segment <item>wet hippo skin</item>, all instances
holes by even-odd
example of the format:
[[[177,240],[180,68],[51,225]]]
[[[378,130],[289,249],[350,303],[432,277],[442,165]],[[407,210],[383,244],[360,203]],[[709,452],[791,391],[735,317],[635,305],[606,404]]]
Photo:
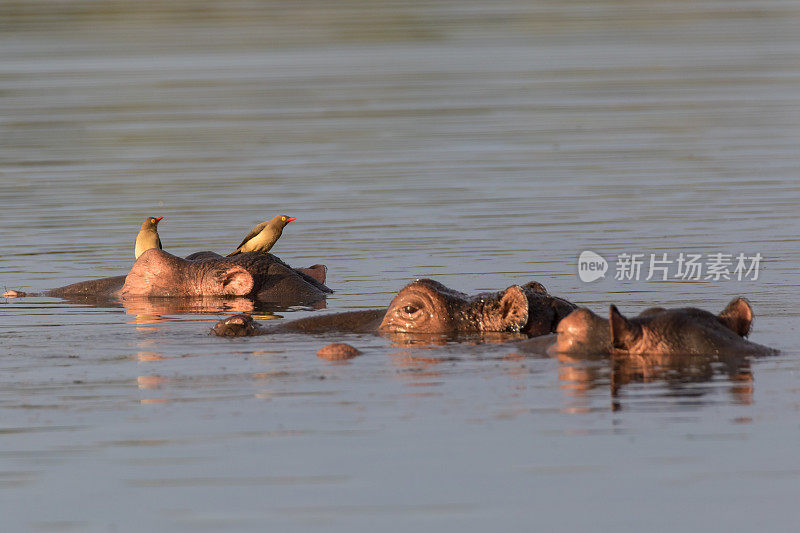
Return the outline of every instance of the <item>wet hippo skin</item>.
[[[534,336],[554,332],[561,319],[577,307],[568,301],[549,295],[541,284],[532,282],[522,286],[514,285],[502,291],[469,295],[453,290],[433,280],[422,279],[411,283],[399,291],[387,309],[376,309],[315,316],[268,326],[261,326],[246,315],[237,315],[218,322],[212,330],[218,336],[242,336],[286,332],[313,333],[341,332],[368,333],[439,334],[494,332],[508,332]]]
[[[158,249],[151,249],[144,252],[136,261],[127,276],[118,276],[77,283],[49,291],[48,296],[64,297],[79,296],[106,297],[157,297],[240,296],[262,301],[286,303],[290,302],[305,303],[319,300],[332,291],[324,285],[325,277],[325,266],[316,265],[307,269],[294,269],[273,255],[255,252],[240,254],[234,257],[226,258],[212,252],[198,252],[183,259]]]
[[[749,341],[745,338],[749,335],[753,318],[752,308],[745,298],[736,298],[718,315],[696,308],[679,308],[675,309],[651,308],[632,318],[625,318],[613,304],[609,311],[609,319],[603,319],[586,308],[578,308],[560,322],[556,331],[557,335],[549,351],[557,353],[586,354],[656,354],[660,355],[738,353],[749,355],[765,355],[775,353],[772,349]]]

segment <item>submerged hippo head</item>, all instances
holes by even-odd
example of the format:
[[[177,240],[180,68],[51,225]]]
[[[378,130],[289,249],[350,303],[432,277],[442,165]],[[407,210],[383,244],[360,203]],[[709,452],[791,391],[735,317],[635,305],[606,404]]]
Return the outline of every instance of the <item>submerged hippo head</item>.
[[[233,263],[222,262],[211,259],[195,261],[180,258],[157,249],[150,249],[143,253],[134,264],[126,278],[121,294],[125,296],[151,296],[164,297],[179,296],[183,297],[211,295],[220,296],[247,296],[253,292],[255,285],[254,276],[243,266]]]
[[[750,350],[755,347],[763,348],[744,339],[749,333],[753,317],[752,309],[744,298],[736,298],[718,315],[696,308],[665,309],[661,308],[648,309],[635,318],[626,318],[612,304],[607,321],[584,308],[577,309],[559,323],[554,351],[565,353],[675,354],[706,354],[717,353],[723,350]]]
[[[448,288],[441,283],[428,279],[420,279],[408,285],[400,291],[392,301],[379,327],[379,332],[408,333],[504,332],[516,332],[538,335],[553,331],[556,323],[575,307],[569,302],[550,296],[540,284],[533,282],[523,286],[514,285],[502,291],[470,296]]]
[[[160,297],[227,296],[244,296],[279,302],[285,300],[298,301],[318,299],[330,290],[311,276],[293,269],[272,255],[253,252],[226,258],[213,254],[195,254],[196,259],[183,259],[158,249],[151,249],[144,252],[133,265],[119,294],[124,297],[137,296]]]

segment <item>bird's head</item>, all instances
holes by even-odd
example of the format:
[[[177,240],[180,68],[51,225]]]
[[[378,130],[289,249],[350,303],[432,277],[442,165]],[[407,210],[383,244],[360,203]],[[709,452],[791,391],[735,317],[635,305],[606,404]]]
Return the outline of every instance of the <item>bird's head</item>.
[[[284,227],[289,223],[297,219],[295,218],[297,217],[291,217],[287,215],[279,215],[274,218],[273,221],[277,223],[280,227]]]
[[[142,226],[142,229],[151,228],[156,228],[158,224],[164,217],[160,216],[158,217],[150,217],[146,218]]]

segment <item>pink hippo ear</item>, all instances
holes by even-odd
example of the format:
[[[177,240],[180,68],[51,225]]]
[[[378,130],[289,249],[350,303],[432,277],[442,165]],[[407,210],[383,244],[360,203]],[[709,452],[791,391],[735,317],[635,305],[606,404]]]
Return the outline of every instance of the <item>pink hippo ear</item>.
[[[503,293],[500,299],[500,314],[501,324],[500,331],[505,331],[520,332],[526,327],[529,315],[529,303],[526,295],[520,286],[515,285],[506,289]]]
[[[634,345],[642,336],[642,330],[641,326],[630,321],[619,312],[615,305],[611,304],[609,311],[609,318],[612,347],[621,350],[630,350]]]
[[[753,312],[748,301],[740,297],[731,301],[719,315],[720,321],[727,327],[742,337],[746,337],[749,335],[753,317]]]
[[[214,281],[220,285],[214,289],[213,293],[222,295],[235,296],[244,296],[248,295],[253,291],[254,285],[254,280],[251,274],[244,268],[238,265],[234,265],[216,272]]]

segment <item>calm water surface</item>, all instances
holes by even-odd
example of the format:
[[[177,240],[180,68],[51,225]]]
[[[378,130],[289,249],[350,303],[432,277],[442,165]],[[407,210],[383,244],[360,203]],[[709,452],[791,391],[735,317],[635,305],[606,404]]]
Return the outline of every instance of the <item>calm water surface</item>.
[[[133,261],[133,240],[145,215],[164,215],[159,231],[166,250],[182,256],[202,249],[228,252],[255,223],[281,212],[297,217],[273,251],[293,266],[327,263],[330,311],[386,306],[396,290],[417,277],[432,277],[461,291],[495,290],[536,278],[552,292],[603,314],[611,302],[630,315],[652,305],[701,307],[719,312],[733,296],[747,296],[757,313],[752,340],[783,350],[777,357],[748,361],[733,370],[717,364],[620,375],[608,360],[584,361],[517,355],[509,345],[454,343],[441,347],[404,348],[370,335],[343,338],[366,353],[346,364],[321,361],[314,352],[335,337],[220,339],[206,334],[213,323],[238,305],[140,303],[103,308],[42,297],[0,301],[0,509],[5,529],[46,531],[229,530],[503,530],[791,530],[798,523],[800,378],[797,207],[800,200],[800,7],[794,2],[607,2],[270,3],[238,2],[109,3],[9,2],[0,9],[0,286],[32,292],[128,271]],[[616,281],[612,267],[603,281],[586,284],[577,277],[577,256],[588,248],[612,260],[620,253],[760,253],[764,258],[756,281]],[[278,313],[292,319],[325,311],[296,307]]]

